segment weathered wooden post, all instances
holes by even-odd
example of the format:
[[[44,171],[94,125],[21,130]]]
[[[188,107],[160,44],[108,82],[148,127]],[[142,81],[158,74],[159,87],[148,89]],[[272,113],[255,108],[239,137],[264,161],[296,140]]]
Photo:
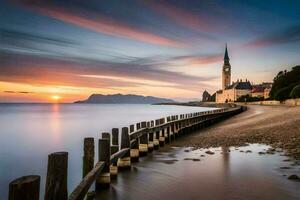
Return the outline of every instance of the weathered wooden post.
[[[104,162],[104,166],[100,174],[96,179],[96,190],[109,188],[110,186],[111,179],[110,178],[110,143],[109,139],[105,138],[103,138],[98,140],[98,161],[102,161]]]
[[[177,137],[179,137],[180,126],[179,128],[180,125],[180,122],[176,122],[175,125],[176,138]],[[177,118],[177,120],[178,120],[178,119]]]
[[[106,132],[103,132],[102,135],[102,139],[108,139],[110,142],[110,133]]]
[[[115,147],[119,147],[115,145],[116,146],[112,146],[110,140],[111,142],[111,137],[110,133],[106,132],[104,132],[102,133],[102,137],[103,139],[107,139],[109,140],[110,148],[110,155],[111,155],[117,152],[118,150],[119,149]],[[118,172],[118,168],[116,162],[115,164],[111,163],[110,164],[110,176],[112,179],[117,177]],[[116,131],[115,129],[114,131]],[[117,130],[118,132],[118,129]]]
[[[165,142],[165,144],[168,144],[170,141],[170,135],[169,126],[166,126],[164,130]],[[167,117],[166,120],[167,123],[169,123],[170,119],[170,117]]]
[[[67,187],[67,183],[68,161],[68,152],[57,152],[49,155],[48,158],[47,175],[46,179],[45,194],[44,199],[47,200],[67,200],[68,196]]]
[[[141,123],[138,123],[136,124],[137,130],[141,129]]]
[[[83,165],[83,172],[82,176],[83,178],[93,169],[94,165],[94,158],[95,154],[94,149],[94,138],[90,137],[88,138],[84,138],[84,148]]]
[[[159,148],[159,131],[155,131],[153,134],[153,140],[154,150],[158,150]],[[159,126],[159,119],[156,119],[155,122],[155,127]]]
[[[183,132],[182,132],[184,136],[187,132],[187,125],[188,123],[187,114],[185,115],[183,115],[184,120],[183,123]]]
[[[113,154],[119,151],[119,129],[117,128],[113,128],[112,131],[112,143],[111,150],[111,154]]]
[[[171,123],[170,126],[169,130],[170,128],[170,142],[174,141],[175,139],[174,124],[174,123]],[[171,116],[171,122],[173,122],[175,120],[175,116]]]
[[[137,137],[133,143],[130,150],[130,154],[131,162],[138,162],[139,160],[139,140]],[[133,133],[134,131],[134,125],[130,125],[130,133]]]
[[[144,132],[143,135],[140,136],[139,141],[140,141],[139,148],[139,155],[142,156],[146,156],[148,153],[148,133],[146,132]],[[144,128],[146,128],[146,122],[141,122],[141,126],[142,130]]]
[[[148,140],[149,138],[148,147],[148,151],[149,153],[153,152],[154,148],[154,133],[153,132],[149,132],[148,137],[149,137]]]
[[[119,151],[119,129],[117,128],[113,128],[112,131],[112,140],[111,151],[111,155]],[[110,168],[110,172],[111,178],[116,178],[118,173],[118,169],[117,162],[113,163],[111,163]]]
[[[174,130],[175,123],[172,123],[170,127],[171,135],[171,136],[170,140],[173,141],[175,140],[175,128]]]
[[[165,129],[163,128],[161,128],[159,135],[159,144],[162,148],[165,144]],[[160,121],[160,125],[163,125],[165,122],[165,118],[161,118]]]
[[[130,137],[128,131],[128,127],[124,127],[122,128],[121,137],[121,149],[130,148]],[[126,169],[130,169],[131,168],[131,164],[130,151],[128,151],[124,156],[124,157],[118,160],[118,166],[120,170]]]
[[[24,176],[16,179],[9,183],[9,195],[8,199],[11,200],[39,200],[40,182],[40,176],[34,175],[30,175],[28,176]]]
[[[148,151],[149,153],[153,152],[154,149],[153,136],[154,133],[153,132],[149,132],[148,130]],[[153,124],[149,121],[147,124],[147,128],[151,128],[151,124]]]

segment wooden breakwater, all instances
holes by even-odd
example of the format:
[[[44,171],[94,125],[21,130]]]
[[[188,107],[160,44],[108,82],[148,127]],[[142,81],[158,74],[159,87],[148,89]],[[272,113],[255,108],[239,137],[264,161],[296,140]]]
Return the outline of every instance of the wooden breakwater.
[[[106,132],[102,133],[102,138],[98,140],[98,161],[94,166],[95,146],[94,138],[84,138],[84,149],[82,173],[83,179],[69,195],[67,190],[68,152],[57,152],[53,153],[48,156],[48,161],[44,200],[74,200],[93,199],[93,196],[87,195],[91,186],[95,181],[95,190],[101,190],[109,188],[112,179],[116,177],[119,172],[123,170],[130,169],[133,163],[139,161],[139,157],[144,156],[185,135],[230,117],[243,111],[247,108],[243,106],[237,106],[229,108],[223,108],[217,110],[184,114],[170,116],[150,121],[144,121],[128,127],[122,127],[120,134],[118,128],[113,128],[111,134]],[[40,195],[40,176],[35,175],[21,177],[14,180],[9,184],[9,200],[38,200]],[[121,143],[119,145],[119,134],[121,137]]]

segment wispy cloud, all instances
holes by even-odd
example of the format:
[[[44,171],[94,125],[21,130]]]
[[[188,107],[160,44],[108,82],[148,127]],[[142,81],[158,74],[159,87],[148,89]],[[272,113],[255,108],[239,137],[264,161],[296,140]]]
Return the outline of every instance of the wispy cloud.
[[[146,1],[147,6],[148,5],[156,11],[163,15],[164,15],[175,21],[181,25],[189,28],[194,30],[206,32],[210,31],[214,29],[209,23],[208,19],[200,18],[200,16],[187,11],[174,5],[175,4],[168,3],[165,1],[159,1],[159,3],[158,3],[154,1]]]
[[[2,91],[5,93],[14,93],[25,94],[29,94],[33,92],[23,91],[14,91],[8,90],[6,91]]]
[[[218,15],[225,15],[224,10],[219,7],[219,6],[215,4],[210,6],[211,2],[207,2],[200,7],[200,5],[197,9],[195,13],[191,5],[186,7],[175,5],[177,4],[162,0],[160,1],[145,1],[146,6],[147,5],[158,13],[168,18],[176,23],[181,26],[200,33],[202,37],[211,41],[217,41],[217,38],[212,35],[206,33],[214,33],[218,30],[223,27],[222,23],[217,23],[215,19],[208,15],[208,13],[204,11],[206,9],[210,10],[211,13],[215,12],[217,16]]]
[[[211,55],[193,55],[179,56],[171,58],[171,60],[176,61],[180,61],[185,62],[189,64],[201,66],[202,65],[214,63],[218,62],[222,60],[222,55],[220,54],[215,54]]]
[[[185,87],[185,85],[190,85],[189,89],[195,89],[201,85],[208,81],[214,80],[217,77],[198,76],[188,75],[183,73],[165,70],[161,64],[161,62],[158,66],[156,62],[151,63],[150,61],[144,64],[139,62],[132,62],[122,63],[87,60],[82,61],[78,60],[64,60],[52,59],[39,56],[30,56],[14,54],[2,54],[0,57],[0,62],[2,62],[0,78],[2,81],[23,83],[72,86],[93,87],[103,88],[124,87],[138,87],[145,85],[156,87]]]
[[[293,26],[278,32],[273,33],[261,38],[259,38],[255,40],[250,42],[245,45],[246,47],[255,48],[268,46],[281,44],[295,42],[299,42],[300,40],[300,25],[296,25],[298,26]]]
[[[90,10],[81,10],[81,12],[76,12],[68,8],[60,7],[51,4],[51,1],[45,1],[45,3],[29,3],[26,1],[22,1],[20,0],[19,3],[27,8],[39,13],[62,21],[68,23],[75,25],[79,27],[108,35],[113,36],[130,39],[157,45],[170,46],[182,46],[183,43],[160,35],[148,32],[141,29],[128,24],[123,23],[115,20],[104,15],[99,12],[94,12]]]

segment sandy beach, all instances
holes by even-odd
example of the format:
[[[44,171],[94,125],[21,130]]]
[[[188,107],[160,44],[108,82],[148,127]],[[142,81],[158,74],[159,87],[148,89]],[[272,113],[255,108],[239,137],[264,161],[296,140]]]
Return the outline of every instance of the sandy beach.
[[[202,130],[188,137],[184,137],[178,141],[178,145],[191,146],[198,148],[203,148],[225,146],[242,146],[248,143],[261,143],[270,145],[275,149],[270,149],[266,152],[261,153],[271,153],[277,149],[275,148],[281,148],[285,150],[285,154],[300,160],[300,107],[276,106],[262,106],[250,105],[247,111],[231,118],[215,125]]]

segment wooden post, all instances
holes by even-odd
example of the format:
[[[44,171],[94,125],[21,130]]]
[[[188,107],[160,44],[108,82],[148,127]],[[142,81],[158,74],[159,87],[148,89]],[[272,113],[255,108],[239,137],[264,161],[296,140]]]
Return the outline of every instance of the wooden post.
[[[139,155],[142,156],[146,156],[148,153],[148,133],[144,133],[139,139],[140,142],[139,147]],[[141,126],[142,130],[144,127],[145,129],[147,125],[145,121],[143,122],[141,122]]]
[[[169,130],[170,128],[170,134],[169,139],[170,137],[170,142],[174,141],[175,137],[174,128],[174,123],[171,123]],[[171,121],[174,121],[175,116],[171,116]]]
[[[148,151],[149,153],[153,152],[154,148],[154,140],[153,142],[154,138],[154,133],[153,132],[149,132],[148,137]]]
[[[14,180],[9,184],[9,200],[39,200],[40,182],[40,176],[35,175],[31,175],[29,176],[24,176]]]
[[[177,121],[174,125],[175,139],[179,136],[179,124]]]
[[[153,133],[153,140],[154,150],[158,150],[159,148],[159,131],[155,131],[157,132]],[[159,119],[158,119],[156,120],[155,121],[155,126],[159,126]],[[154,127],[154,124],[153,125]]]
[[[113,128],[112,131],[112,140],[111,151],[111,155],[119,151],[119,129],[117,128]],[[110,168],[110,172],[111,178],[116,178],[118,173],[118,169],[117,162],[113,163],[111,163]]]
[[[57,153],[53,153],[48,156],[48,161],[47,174],[45,192],[45,200],[67,200],[68,196],[67,187],[67,183],[68,161],[68,152],[55,152]]]
[[[131,147],[130,152],[131,163],[132,162],[138,162],[139,160],[139,139],[137,138]],[[130,133],[134,132],[134,125],[130,125]]]
[[[103,168],[100,174],[96,179],[96,190],[109,188],[110,186],[111,179],[110,178],[110,143],[109,139],[105,138],[103,138],[98,140],[98,161],[102,161],[105,163]]]
[[[103,140],[104,139],[108,139],[110,142],[110,133],[106,132],[103,132],[102,135]]]
[[[152,120],[151,123],[151,127],[154,127],[154,120]]]
[[[165,131],[163,127],[160,131],[159,136],[159,143],[160,147],[163,147],[165,144]],[[165,122],[165,118],[161,118],[160,121],[160,125],[164,124]]]
[[[131,164],[130,151],[128,151],[124,156],[124,157],[118,160],[118,166],[120,170],[126,169],[130,169],[131,168]],[[130,148],[130,137],[128,131],[128,127],[124,127],[122,128],[121,139],[121,149]]]
[[[141,123],[138,123],[136,124],[137,130],[141,129]]]
[[[171,135],[170,126],[168,126],[167,128],[166,126],[165,133],[165,143],[168,143],[166,144],[171,143]],[[169,116],[166,118],[168,124],[171,120],[171,117]]]
[[[94,165],[94,158],[95,154],[94,149],[94,138],[90,138],[92,137],[88,138],[84,138],[84,148],[83,165],[83,172],[82,176],[83,178],[93,169]]]
[[[149,153],[153,152],[154,149],[153,136],[154,133],[152,132],[148,132],[148,151]],[[150,128],[151,127],[151,123],[153,122],[150,121],[148,122],[147,123],[147,128]]]
[[[117,163],[113,164],[114,163],[110,163],[110,175],[111,179],[113,179],[117,177],[118,171]],[[107,139],[109,140],[109,144],[111,144],[111,137],[110,133],[104,132],[102,133],[102,137],[103,139]],[[115,146],[110,145],[110,155],[111,155],[117,152],[118,150],[118,146],[115,145]],[[115,129],[114,131],[116,131]],[[114,142],[116,142],[115,140]],[[118,129],[117,130],[118,132]]]
[[[170,133],[171,131],[170,136],[170,140],[172,143],[175,139],[175,131],[174,127],[175,123],[172,123],[170,127]]]
[[[170,141],[169,137],[170,139],[170,135],[169,126],[165,128],[164,133],[165,138],[165,142],[167,145]],[[167,117],[166,121],[169,122],[168,120],[170,120],[170,117]]]
[[[119,129],[117,128],[113,128],[112,131],[112,143],[111,150],[111,154],[113,154],[119,151]]]

